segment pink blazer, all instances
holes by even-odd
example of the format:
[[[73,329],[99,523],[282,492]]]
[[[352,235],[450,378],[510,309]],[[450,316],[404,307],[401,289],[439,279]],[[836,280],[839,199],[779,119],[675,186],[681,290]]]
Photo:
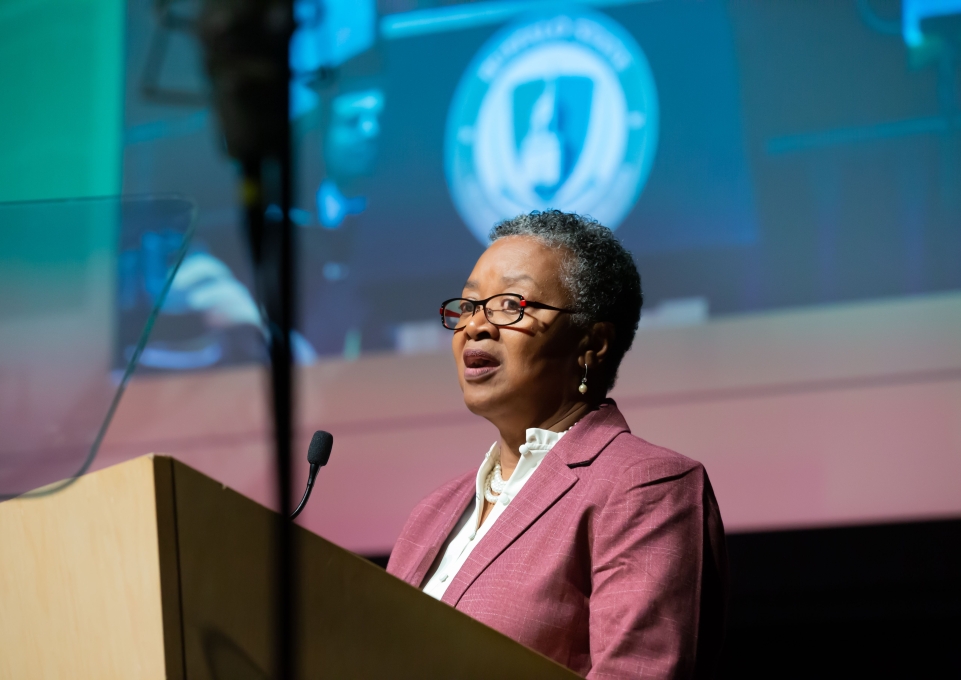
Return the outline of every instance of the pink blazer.
[[[710,676],[719,651],[724,619],[726,587],[726,557],[721,516],[707,475],[702,464],[633,436],[613,401],[609,400],[576,424],[544,459],[538,469],[475,548],[446,591],[442,601],[589,678],[698,678]],[[416,587],[421,587],[445,540],[466,508],[474,501],[476,471],[471,471],[441,487],[415,507],[392,552],[387,571]]]

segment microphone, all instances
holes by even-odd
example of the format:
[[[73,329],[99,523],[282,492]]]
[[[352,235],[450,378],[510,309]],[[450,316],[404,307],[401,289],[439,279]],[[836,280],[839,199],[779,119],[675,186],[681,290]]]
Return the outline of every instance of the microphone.
[[[307,458],[310,465],[309,475],[304,495],[295,511],[291,514],[290,519],[294,519],[301,513],[307,502],[320,467],[326,465],[331,454],[333,443],[333,436],[328,432],[319,430],[314,433],[308,449]]]

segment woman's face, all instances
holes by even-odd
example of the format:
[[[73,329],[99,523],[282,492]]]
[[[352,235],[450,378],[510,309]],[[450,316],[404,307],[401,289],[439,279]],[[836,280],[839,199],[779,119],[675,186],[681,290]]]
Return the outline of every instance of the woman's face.
[[[460,383],[467,408],[499,425],[526,427],[537,427],[580,398],[577,389],[584,370],[578,365],[578,349],[586,336],[572,324],[571,313],[528,307],[517,324],[499,327],[490,323],[481,309],[476,310],[466,327],[455,332],[452,343]],[[573,300],[560,279],[564,253],[531,237],[511,236],[496,241],[480,257],[463,289],[461,297],[478,300],[502,293],[519,293],[527,300],[570,310]]]

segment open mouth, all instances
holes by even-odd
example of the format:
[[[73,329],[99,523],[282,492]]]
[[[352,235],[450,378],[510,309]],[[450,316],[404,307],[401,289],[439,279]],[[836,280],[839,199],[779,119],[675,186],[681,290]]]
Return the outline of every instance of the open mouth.
[[[470,349],[464,351],[463,355],[464,365],[464,377],[468,380],[476,380],[487,377],[499,368],[500,362],[492,355],[481,350]]]

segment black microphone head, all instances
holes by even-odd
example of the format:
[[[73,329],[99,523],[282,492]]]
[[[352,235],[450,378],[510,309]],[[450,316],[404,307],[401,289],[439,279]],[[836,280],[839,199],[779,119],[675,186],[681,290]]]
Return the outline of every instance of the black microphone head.
[[[309,446],[307,456],[308,462],[312,465],[318,465],[322,467],[327,464],[332,451],[333,441],[333,436],[328,432],[319,430],[314,433]]]

